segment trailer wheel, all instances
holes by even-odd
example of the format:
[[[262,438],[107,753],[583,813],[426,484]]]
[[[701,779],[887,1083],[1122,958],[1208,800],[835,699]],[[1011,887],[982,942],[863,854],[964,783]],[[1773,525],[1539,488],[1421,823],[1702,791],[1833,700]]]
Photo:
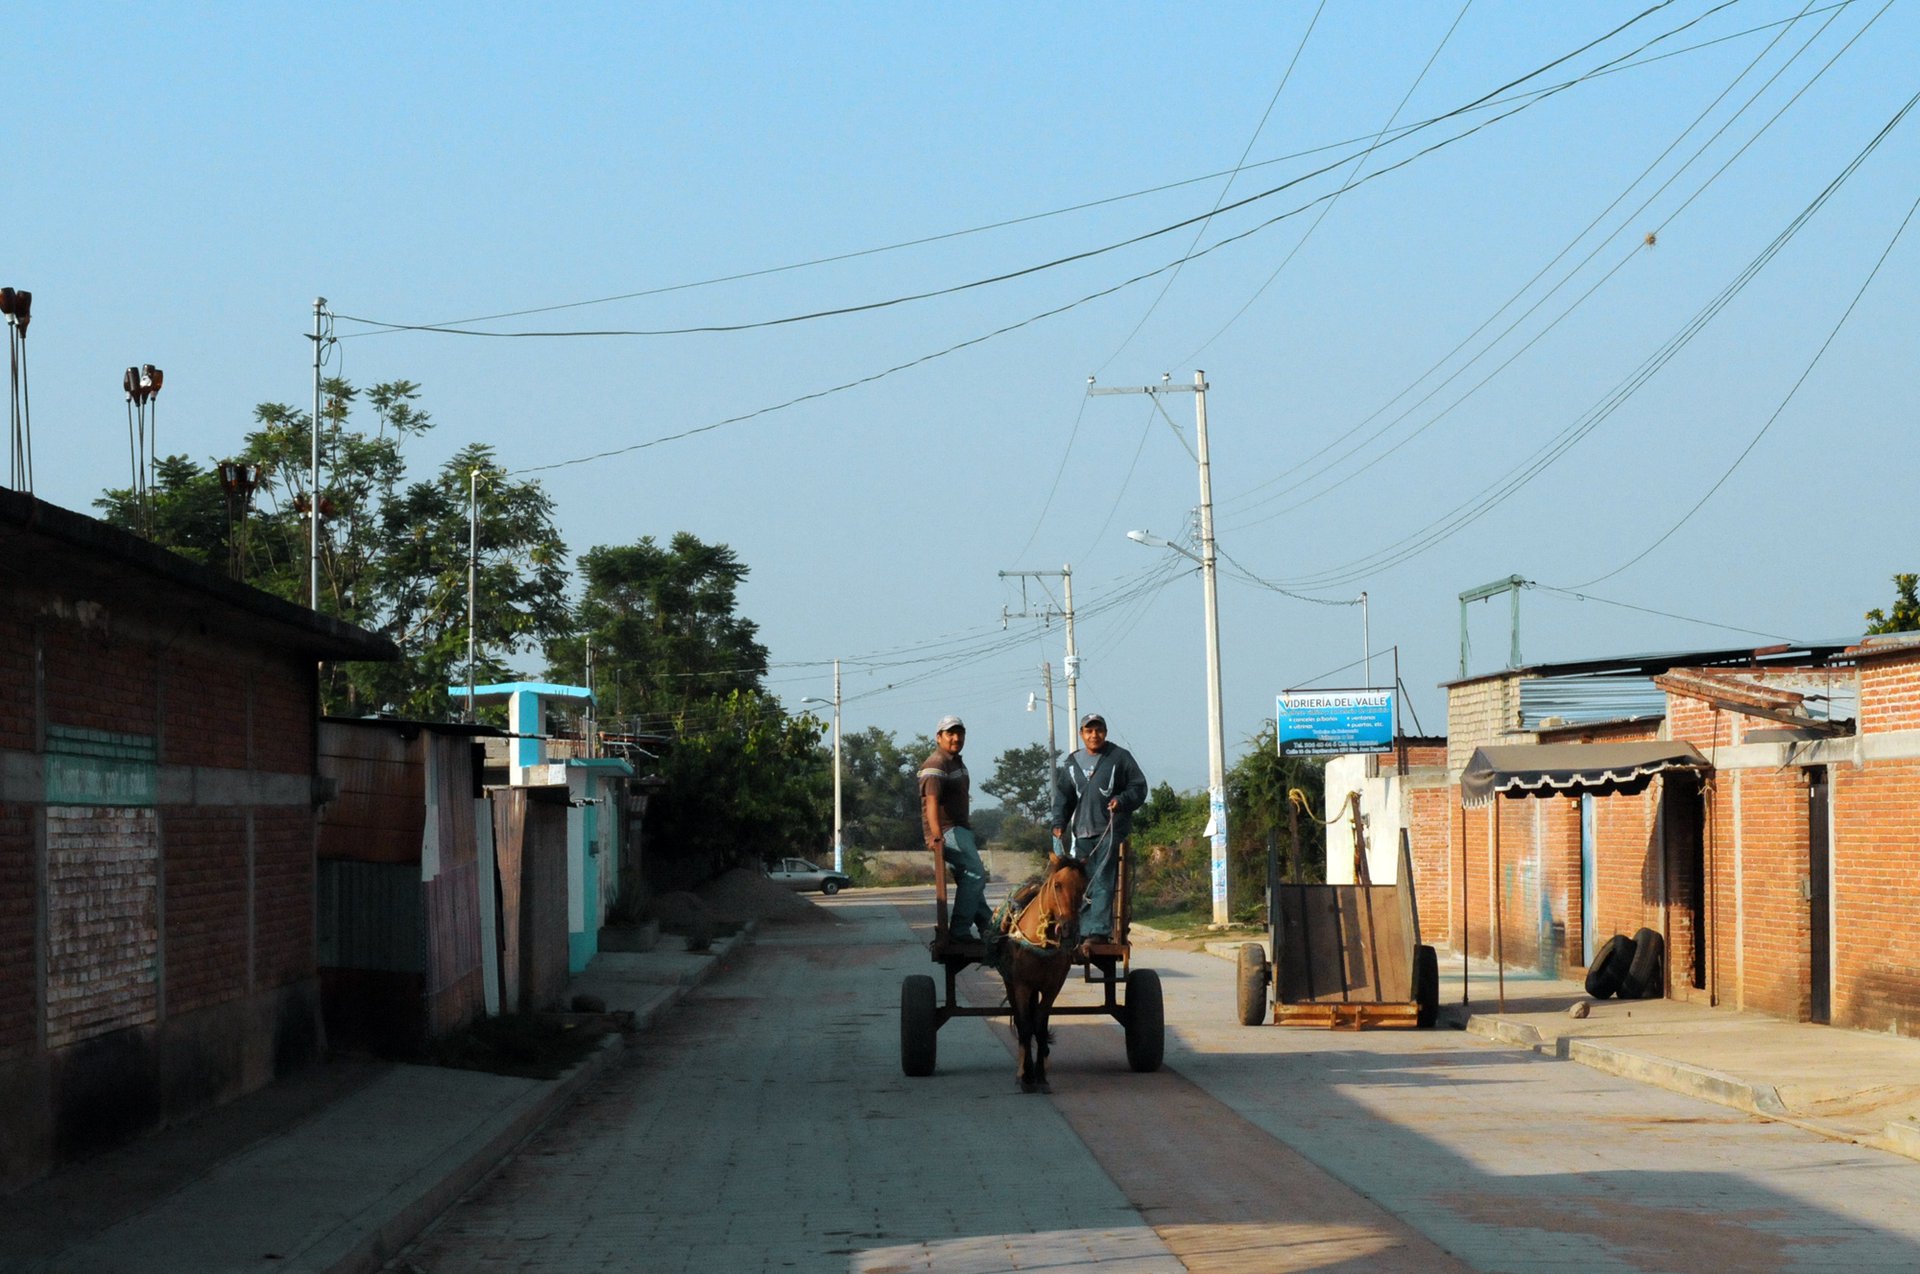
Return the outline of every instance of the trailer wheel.
[[[1615,934],[1600,948],[1589,967],[1585,982],[1587,994],[1597,999],[1605,999],[1619,990],[1631,967],[1635,956],[1635,941],[1621,934]]]
[[[937,1050],[936,1000],[933,979],[926,975],[910,975],[903,980],[901,995],[901,1063],[904,1074],[910,1077],[923,1077],[931,1075],[935,1069]]]
[[[1417,1008],[1417,1026],[1422,1029],[1431,1029],[1437,1024],[1439,1001],[1439,974],[1436,949],[1430,945],[1416,945],[1414,989]]]
[[[1659,996],[1664,991],[1662,974],[1663,968],[1664,941],[1660,934],[1649,928],[1642,928],[1633,936],[1634,953],[1626,973],[1619,986],[1618,994],[1621,999],[1645,999]]]
[[[1256,943],[1248,943],[1239,947],[1237,965],[1237,1011],[1240,1024],[1248,1026],[1261,1025],[1266,1018],[1269,971],[1264,947]]]
[[[1157,1071],[1162,1063],[1164,1052],[1164,1011],[1161,984],[1156,972],[1149,969],[1134,969],[1126,977],[1125,1028],[1127,1058],[1131,1069],[1139,1074]]]

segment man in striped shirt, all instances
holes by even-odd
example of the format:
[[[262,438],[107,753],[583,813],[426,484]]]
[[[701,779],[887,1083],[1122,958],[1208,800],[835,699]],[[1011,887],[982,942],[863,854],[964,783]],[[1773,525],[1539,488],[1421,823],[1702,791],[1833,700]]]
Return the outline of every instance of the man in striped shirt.
[[[958,716],[947,715],[936,726],[936,749],[923,763],[918,772],[925,839],[930,850],[943,856],[955,885],[948,934],[952,941],[970,941],[976,937],[985,941],[992,935],[991,910],[985,900],[986,873],[969,820],[970,777],[960,755],[965,743],[965,725]]]

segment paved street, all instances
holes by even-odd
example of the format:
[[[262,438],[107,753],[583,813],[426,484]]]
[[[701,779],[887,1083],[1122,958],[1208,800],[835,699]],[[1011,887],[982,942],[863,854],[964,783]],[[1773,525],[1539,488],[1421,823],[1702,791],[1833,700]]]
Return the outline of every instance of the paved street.
[[[770,925],[676,1015],[636,1043],[627,1060],[449,1213],[389,1268],[399,1271],[957,1271],[1596,1270],[1920,1268],[1920,1164],[1456,1033],[1336,1033],[1233,1025],[1230,964],[1209,955],[1139,945],[1137,962],[1161,970],[1168,1004],[1167,1068],[1146,1077],[1127,1071],[1119,1025],[1101,1017],[1058,1024],[1051,1098],[1018,1094],[1003,1020],[957,1019],[940,1031],[937,1075],[908,1081],[898,1067],[899,980],[932,968],[920,943],[932,914],[922,891],[860,891],[823,902],[839,924]],[[997,982],[969,975],[969,994],[997,997]]]

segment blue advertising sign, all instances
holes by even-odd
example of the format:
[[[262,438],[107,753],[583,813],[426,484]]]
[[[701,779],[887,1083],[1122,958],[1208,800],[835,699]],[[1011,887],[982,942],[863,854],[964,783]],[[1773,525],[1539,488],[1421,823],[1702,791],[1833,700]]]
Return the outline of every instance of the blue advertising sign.
[[[1329,755],[1390,752],[1393,748],[1394,722],[1394,691],[1390,689],[1341,689],[1282,692],[1277,699],[1278,748],[1281,755]]]

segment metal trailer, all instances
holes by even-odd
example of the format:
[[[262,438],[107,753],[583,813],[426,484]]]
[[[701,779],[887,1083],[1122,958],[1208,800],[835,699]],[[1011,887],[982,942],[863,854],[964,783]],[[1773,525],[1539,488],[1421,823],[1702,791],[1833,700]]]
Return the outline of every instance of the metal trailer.
[[[1131,846],[1123,842],[1119,852],[1117,903],[1118,911],[1117,940],[1089,944],[1087,960],[1082,965],[1081,982],[1102,988],[1099,1004],[1055,1004],[1049,1016],[1110,1016],[1124,1026],[1126,1055],[1132,1071],[1144,1073],[1159,1070],[1164,1056],[1164,1007],[1160,981],[1156,971],[1130,967]],[[938,1030],[955,1017],[997,1017],[1009,1013],[1005,1002],[988,1008],[957,1003],[957,976],[970,964],[984,963],[984,943],[949,938],[948,883],[943,855],[935,852],[936,925],[929,947],[932,961],[944,969],[945,999],[937,998],[935,977],[923,974],[906,976],[901,987],[901,1065],[907,1077],[931,1076],[936,1066]]]
[[[1269,939],[1274,958],[1270,964],[1260,944],[1246,943],[1238,953],[1236,991],[1238,1019],[1243,1025],[1259,1025],[1266,1016],[1270,988],[1273,1024],[1352,1029],[1371,1027],[1432,1027],[1438,1011],[1438,969],[1435,948],[1420,944],[1408,838],[1401,832],[1398,879],[1395,885],[1374,885],[1368,877],[1356,818],[1356,855],[1359,883],[1348,885],[1280,883],[1275,863],[1269,867]]]

